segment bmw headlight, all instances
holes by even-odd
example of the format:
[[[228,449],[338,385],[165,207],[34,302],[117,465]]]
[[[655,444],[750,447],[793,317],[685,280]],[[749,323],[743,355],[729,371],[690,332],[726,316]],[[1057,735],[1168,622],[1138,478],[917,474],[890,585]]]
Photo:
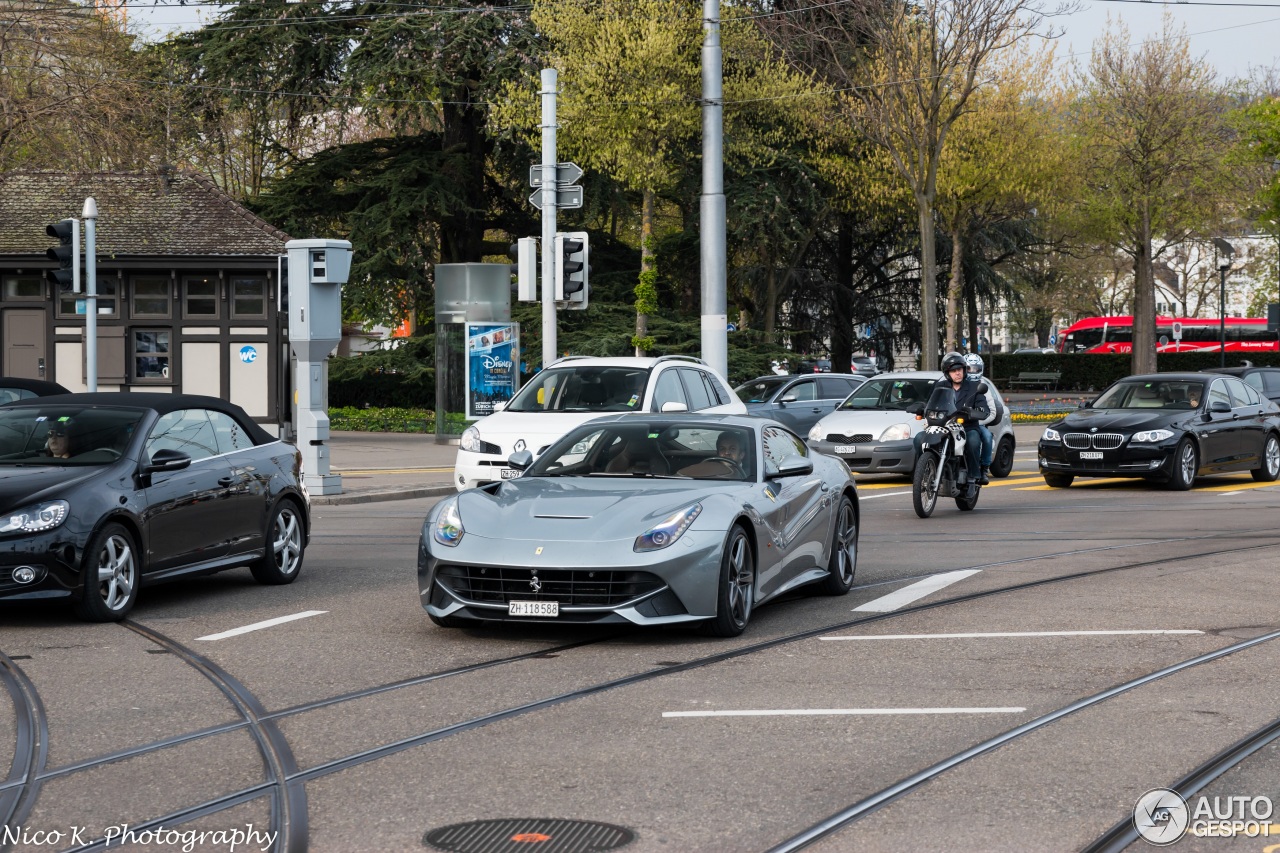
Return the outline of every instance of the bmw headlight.
[[[474,425],[466,429],[461,436],[459,445],[462,450],[469,452],[481,452],[481,443],[479,431]]]
[[[808,434],[808,439],[812,441],[820,441],[825,431],[821,423],[816,423],[810,430]]]
[[[40,532],[52,529],[63,523],[69,512],[69,505],[66,501],[58,500],[23,508],[0,517],[0,534],[23,532]]]
[[[669,546],[680,538],[702,511],[701,503],[699,503],[675,513],[656,526],[637,537],[633,546],[633,551],[640,552],[659,550]]]
[[[1051,428],[1046,428],[1042,436],[1042,440],[1047,441],[1061,441],[1061,436],[1059,432]]]
[[[911,434],[910,429],[907,423],[899,423],[891,426],[882,432],[878,440],[883,442],[888,441],[899,441],[911,439]]]
[[[438,514],[432,530],[433,539],[440,544],[452,547],[457,545],[465,535],[465,531],[458,509],[458,502],[456,497],[448,500]]]
[[[1150,430],[1137,432],[1131,438],[1131,443],[1151,443],[1163,441],[1172,437],[1174,434],[1171,430],[1165,429]]]

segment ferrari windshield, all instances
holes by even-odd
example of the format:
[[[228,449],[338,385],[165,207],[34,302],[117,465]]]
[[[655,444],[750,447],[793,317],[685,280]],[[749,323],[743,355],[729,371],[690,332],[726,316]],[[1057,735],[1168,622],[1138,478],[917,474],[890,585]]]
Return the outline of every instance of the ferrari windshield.
[[[636,411],[642,406],[648,375],[648,369],[629,366],[606,366],[585,364],[549,368],[541,371],[517,393],[504,410],[512,412],[621,412]]]
[[[1110,387],[1093,404],[1093,409],[1162,409],[1185,410],[1198,408],[1204,392],[1204,383],[1193,380],[1171,380],[1167,381],[1121,381]]]
[[[39,465],[84,466],[109,464],[123,454],[145,412],[141,410],[48,405],[39,406],[0,407],[0,465]]]
[[[632,477],[754,481],[757,455],[754,431],[745,427],[708,423],[629,422],[598,426],[587,425],[569,434],[543,453],[524,475],[531,477]]]
[[[873,378],[864,383],[839,405],[836,411],[863,410],[913,410],[928,398],[934,384],[934,379],[901,379]]]

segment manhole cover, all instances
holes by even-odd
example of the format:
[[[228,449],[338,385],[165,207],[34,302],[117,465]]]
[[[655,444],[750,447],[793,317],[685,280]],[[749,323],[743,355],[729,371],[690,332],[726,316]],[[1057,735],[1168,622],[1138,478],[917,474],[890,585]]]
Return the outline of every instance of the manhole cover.
[[[430,830],[424,837],[424,844],[452,853],[593,853],[617,849],[633,841],[636,835],[628,829],[608,824],[588,821],[544,818],[513,818],[467,822]]]

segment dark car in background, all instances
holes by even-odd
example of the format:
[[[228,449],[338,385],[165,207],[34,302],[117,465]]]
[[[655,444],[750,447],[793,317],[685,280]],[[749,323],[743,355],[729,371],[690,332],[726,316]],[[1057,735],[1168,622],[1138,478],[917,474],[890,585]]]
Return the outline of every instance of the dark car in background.
[[[1280,367],[1256,367],[1246,361],[1244,366],[1232,367],[1206,368],[1200,372],[1222,374],[1235,376],[1254,388],[1262,395],[1275,402],[1280,403]]]
[[[55,382],[17,377],[0,377],[0,405],[18,400],[67,394],[71,393],[67,388]]]
[[[31,399],[0,406],[0,602],[68,599],[82,618],[100,622],[123,620],[135,603],[140,586],[157,581],[210,573],[247,565],[261,584],[288,584],[299,575],[309,530],[309,500],[301,482],[300,451],[265,432],[239,407],[213,397],[157,393],[85,393]]]
[[[803,436],[818,420],[829,413],[865,381],[865,377],[849,374],[836,374],[824,373],[819,375],[772,375],[759,377],[741,385],[733,390],[746,406],[749,414],[778,421]]]
[[[1271,482],[1280,477],[1280,406],[1262,397],[1257,390],[1236,377],[1201,373],[1166,373],[1134,376],[1117,381],[1089,404],[1046,428],[1038,445],[1039,467],[1048,486],[1068,487],[1076,477],[1138,477],[1160,482],[1175,490],[1191,489],[1197,476],[1249,470],[1256,481]]]

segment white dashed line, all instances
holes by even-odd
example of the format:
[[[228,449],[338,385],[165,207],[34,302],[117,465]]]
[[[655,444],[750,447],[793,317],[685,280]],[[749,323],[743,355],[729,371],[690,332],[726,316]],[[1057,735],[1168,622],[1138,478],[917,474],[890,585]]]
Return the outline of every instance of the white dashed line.
[[[215,641],[271,627],[293,621],[323,614],[329,611],[317,611],[313,610],[271,619],[226,631],[197,638],[197,641]]]
[[[1148,635],[1175,635],[1204,634],[1202,630],[1188,629],[1159,630],[1086,630],[1064,631],[964,633],[938,634],[867,635],[863,636],[823,636],[818,639],[826,641],[924,639],[1016,638],[1031,637],[1070,637],[1093,636]]]
[[[886,612],[898,609],[956,582],[980,572],[976,569],[947,572],[935,575],[854,608],[852,612]]]
[[[1008,707],[962,708],[863,708],[841,709],[794,709],[758,710],[690,711],[663,712],[663,718],[686,717],[714,717],[797,716],[870,715],[936,715],[959,714],[1019,713],[1028,710],[1022,707]]]

